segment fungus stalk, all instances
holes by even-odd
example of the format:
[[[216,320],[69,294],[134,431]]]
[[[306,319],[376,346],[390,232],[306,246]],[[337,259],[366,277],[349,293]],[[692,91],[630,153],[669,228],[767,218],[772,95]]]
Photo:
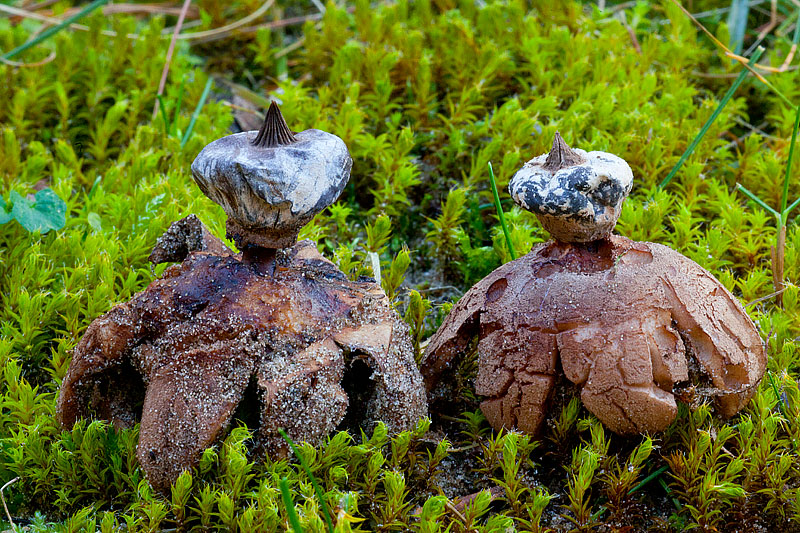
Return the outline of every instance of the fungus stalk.
[[[246,247],[242,253],[242,262],[251,266],[257,273],[268,276],[274,276],[275,268],[277,248],[269,248],[251,245]]]

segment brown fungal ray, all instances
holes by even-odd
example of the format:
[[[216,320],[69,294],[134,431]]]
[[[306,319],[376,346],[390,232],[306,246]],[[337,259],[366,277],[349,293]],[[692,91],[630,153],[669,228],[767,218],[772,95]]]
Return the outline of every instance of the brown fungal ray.
[[[719,413],[728,418],[742,408],[754,393],[766,367],[765,352],[757,330],[737,300],[718,281],[697,264],[665,246],[612,236],[609,240],[581,246],[553,241],[540,245],[527,255],[499,268],[469,290],[455,306],[427,347],[421,368],[428,392],[434,394],[474,337],[478,337],[479,369],[475,385],[477,393],[486,397],[480,406],[494,428],[517,428],[533,434],[540,428],[556,383],[559,363],[565,377],[580,387],[583,404],[610,429],[621,434],[664,430],[677,414],[673,389],[679,384],[696,379],[707,379]],[[701,376],[691,375],[695,367]]]
[[[193,251],[182,264],[169,267],[163,276],[130,300],[94,321],[78,344],[58,399],[57,416],[61,425],[69,429],[79,417],[106,418],[117,425],[130,425],[141,417],[140,439],[136,454],[151,484],[163,491],[182,471],[195,465],[204,449],[223,436],[242,400],[256,404],[243,406],[261,413],[256,440],[269,451],[276,449],[277,427],[284,427],[292,438],[316,442],[338,426],[352,409],[361,409],[368,418],[357,422],[368,425],[382,419],[394,432],[411,427],[427,410],[421,377],[414,362],[408,334],[382,290],[372,282],[351,282],[307,240],[276,254],[274,273],[265,275],[237,255],[218,255]],[[356,353],[375,370],[356,388],[372,391],[363,409],[350,403],[355,391],[344,388],[353,370],[345,352]],[[251,399],[246,392],[250,383],[256,383],[256,394]]]

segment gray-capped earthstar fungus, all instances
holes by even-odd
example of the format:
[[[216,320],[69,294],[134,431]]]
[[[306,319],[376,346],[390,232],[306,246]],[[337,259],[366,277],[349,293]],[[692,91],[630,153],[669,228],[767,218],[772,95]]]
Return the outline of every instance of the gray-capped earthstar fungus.
[[[235,419],[244,421],[254,433],[256,454],[287,455],[289,447],[278,431],[282,429],[294,440],[318,443],[336,429],[369,430],[382,420],[392,432],[410,429],[428,412],[425,393],[407,328],[375,280],[350,281],[334,264],[322,256],[310,240],[297,241],[298,231],[312,216],[336,200],[349,178],[351,159],[341,138],[318,130],[292,133],[274,103],[261,130],[235,134],[216,141],[204,149],[191,167],[202,192],[221,204],[228,215],[228,233],[244,253],[234,253],[193,215],[174,223],[157,242],[150,259],[154,262],[177,261],[143,291],[92,322],[77,345],[58,398],[57,417],[63,428],[71,428],[79,418],[103,419],[125,428],[140,422],[137,457],[150,484],[164,493],[182,472],[195,466],[206,448],[221,440]]]
[[[514,428],[534,435],[541,430],[557,390],[578,389],[583,405],[611,430],[619,434],[663,431],[677,416],[676,399],[695,389],[701,397],[712,399],[719,416],[730,417],[747,405],[766,369],[766,356],[760,335],[738,300],[709,272],[677,252],[660,244],[633,241],[612,233],[624,199],[631,190],[633,175],[625,160],[611,154],[570,149],[557,133],[551,152],[528,161],[511,179],[509,189],[516,203],[535,214],[554,239],[536,246],[527,255],[501,266],[469,290],[455,305],[427,346],[422,362],[422,372],[432,405],[443,402],[453,393],[454,373],[477,339],[478,367],[474,391],[482,397],[480,407],[494,428]]]
[[[261,130],[238,133],[221,138],[207,145],[191,164],[193,177],[204,194],[223,207],[227,215],[227,233],[240,249],[255,246],[271,249],[286,248],[294,245],[299,231],[313,216],[338,199],[349,178],[352,160],[345,144],[338,136],[316,129],[294,133],[289,128],[274,100],[268,109]]]

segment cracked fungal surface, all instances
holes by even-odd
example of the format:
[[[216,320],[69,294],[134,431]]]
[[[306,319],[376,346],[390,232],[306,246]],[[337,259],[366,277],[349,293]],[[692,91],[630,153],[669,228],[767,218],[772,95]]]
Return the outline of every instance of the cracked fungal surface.
[[[395,432],[413,427],[427,412],[424,388],[407,331],[380,287],[372,281],[351,282],[307,240],[291,248],[277,251],[273,273],[265,273],[212,239],[203,226],[185,222],[173,227],[154,252],[172,258],[198,241],[216,252],[194,251],[143,291],[93,322],[78,344],[58,398],[57,416],[63,427],[71,427],[81,416],[104,419],[126,428],[141,420],[137,455],[150,483],[165,491],[183,470],[195,465],[204,450],[222,437],[235,414],[252,412],[255,416],[247,420],[262,451],[279,455],[287,453],[286,444],[277,432],[282,427],[296,441],[318,442],[335,429],[369,428],[381,419]]]
[[[689,381],[702,381],[715,401],[717,411],[726,418],[746,406],[766,368],[766,356],[759,334],[738,301],[709,273],[689,259],[663,245],[633,241],[613,235],[608,239],[582,245],[552,241],[539,245],[527,255],[500,267],[468,291],[457,303],[427,347],[421,366],[426,386],[432,398],[464,355],[474,338],[478,339],[478,370],[474,392],[484,397],[480,407],[494,428],[514,428],[536,434],[545,418],[549,401],[561,375],[579,387],[583,405],[616,434],[663,431],[677,415],[675,394]]]

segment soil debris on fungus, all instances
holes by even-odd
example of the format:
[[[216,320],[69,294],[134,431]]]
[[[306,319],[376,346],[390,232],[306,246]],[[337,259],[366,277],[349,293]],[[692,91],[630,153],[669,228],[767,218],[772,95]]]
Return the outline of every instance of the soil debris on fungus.
[[[413,427],[427,412],[425,393],[407,330],[379,285],[372,281],[351,281],[318,251],[311,241],[296,242],[298,226],[292,217],[306,218],[335,200],[348,177],[349,165],[334,139],[323,141],[336,148],[337,175],[301,173],[291,178],[284,159],[272,152],[254,174],[239,174],[233,179],[226,172],[244,172],[244,164],[225,162],[223,152],[215,152],[215,180],[204,181],[203,190],[213,199],[224,198],[226,210],[261,221],[258,211],[270,202],[281,207],[271,215],[274,224],[266,229],[254,224],[236,238],[245,253],[234,254],[193,216],[175,223],[159,241],[151,256],[155,262],[180,260],[143,291],[93,322],[78,344],[58,398],[57,415],[62,427],[70,428],[80,418],[95,417],[126,428],[141,420],[137,457],[152,486],[165,491],[181,472],[196,464],[204,450],[223,436],[237,410],[259,413],[253,420],[257,447],[269,454],[286,455],[289,449],[277,430],[284,429],[294,440],[316,443],[338,428],[371,430],[379,420],[395,432]],[[300,189],[320,194],[313,203],[295,207],[308,199]],[[271,188],[268,179],[275,176],[289,190]],[[262,242],[294,244],[284,248],[262,248]],[[246,132],[241,139],[256,137],[256,132]],[[250,180],[245,188],[236,179]],[[208,147],[197,159],[208,157]],[[240,149],[232,157],[243,157]]]
[[[478,341],[478,369],[474,391],[483,397],[481,409],[495,429],[512,428],[536,434],[544,420],[560,375],[579,387],[584,406],[617,434],[663,431],[677,415],[676,394],[689,383],[705,382],[720,415],[730,418],[747,404],[766,369],[766,357],[760,336],[739,302],[718,280],[694,262],[661,244],[633,241],[613,234],[584,243],[585,235],[604,234],[608,218],[615,224],[624,197],[630,189],[630,170],[620,158],[602,153],[577,151],[581,159],[560,156],[553,184],[538,168],[548,171],[545,155],[531,161],[511,180],[512,197],[555,230],[555,239],[539,245],[523,257],[503,265],[470,289],[459,301],[428,344],[421,367],[428,391],[434,399],[475,337]],[[596,225],[598,233],[592,232],[592,218],[573,208],[606,196],[597,189],[610,191],[611,209]],[[565,207],[561,213],[546,209],[542,215],[527,198]],[[586,159],[603,162],[604,171],[580,171]],[[553,149],[565,150],[558,136]],[[565,197],[570,201],[558,202],[556,196]],[[611,164],[617,173],[606,172]]]

